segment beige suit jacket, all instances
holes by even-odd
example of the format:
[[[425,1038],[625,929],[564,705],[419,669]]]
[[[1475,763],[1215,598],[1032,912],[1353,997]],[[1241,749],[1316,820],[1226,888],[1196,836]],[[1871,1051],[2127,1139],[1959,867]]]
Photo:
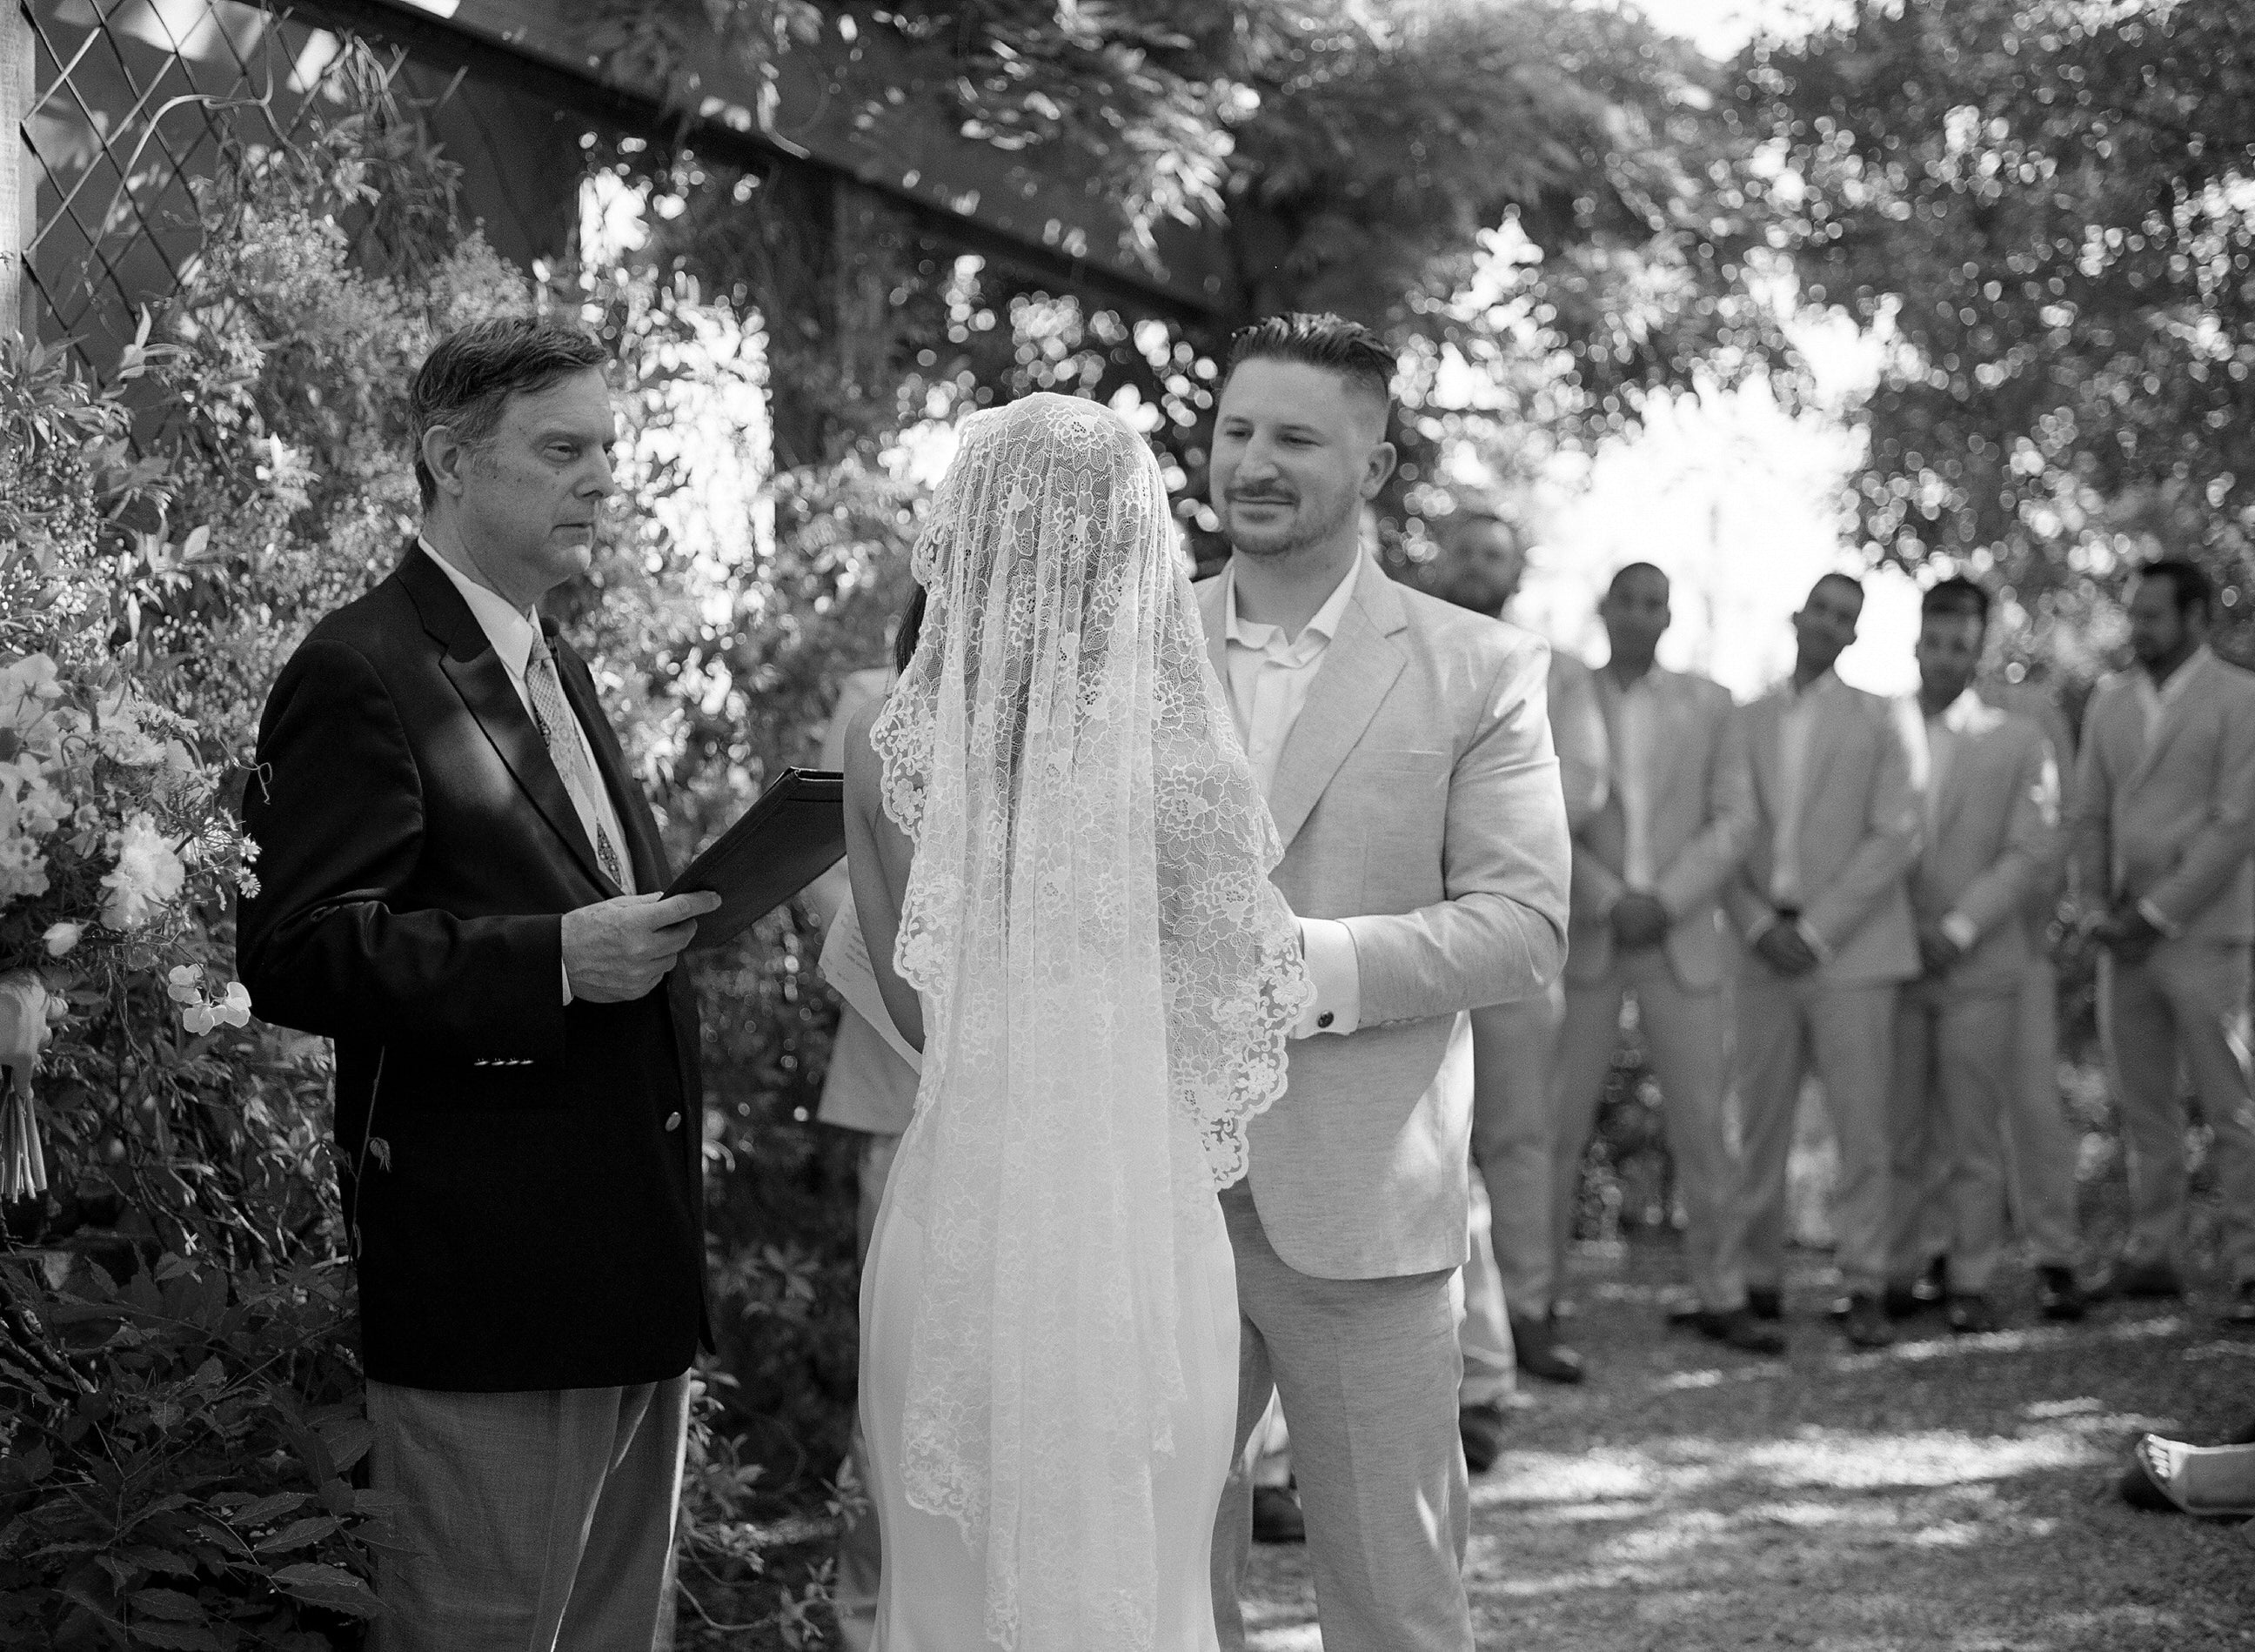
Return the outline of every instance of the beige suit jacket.
[[[1344,920],[1354,939],[1361,993],[1359,1031],[1294,1042],[1287,1093],[1252,1126],[1252,1192],[1271,1243],[1287,1264],[1314,1277],[1394,1277],[1453,1268],[1465,1261],[1472,1064],[1464,1011],[1544,991],[1563,963],[1569,868],[1568,833],[1545,706],[1549,647],[1533,636],[1397,585],[1366,554],[1351,601],[1279,758],[1269,800],[1287,853],[1274,878],[1297,914]],[[1226,680],[1221,584],[1217,579],[1198,587],[1214,669]]]
[[[2180,669],[2197,673],[2167,709],[2150,743],[2131,672],[2111,675],[2095,691],[2085,714],[2073,827],[2076,882],[2083,899],[2103,904],[2121,898],[2148,900],[2185,936],[2243,943],[2255,936],[2255,675],[2209,655]]]
[[[1797,822],[1804,902],[1802,917],[1827,953],[1818,977],[1835,985],[1867,985],[1912,979],[1920,970],[1905,879],[1918,852],[1923,804],[1923,741],[1900,705],[1836,682],[1828,688],[1812,741]],[[1780,687],[1739,712],[1753,783],[1755,821],[1743,864],[1725,889],[1725,905],[1741,936],[1750,939],[1774,914],[1770,896],[1779,831],[1781,722],[1789,690]],[[1749,946],[1744,967],[1759,975],[1768,972]]]
[[[1914,916],[1920,924],[1934,924],[1955,910],[1974,924],[1978,938],[1947,974],[1948,989],[1987,995],[2017,992],[2028,960],[2027,913],[2033,897],[2052,886],[2064,847],[2060,829],[2058,769],[2050,742],[2034,720],[1983,702],[1958,736],[1938,777],[1939,792],[1930,811],[1932,830],[1921,847],[1910,883]]]
[[[1659,870],[1654,893],[1668,910],[1672,923],[1663,945],[1675,979],[1689,990],[1704,990],[1720,983],[1724,968],[1718,905],[1721,891],[1739,866],[1754,827],[1754,806],[1741,730],[1729,691],[1697,674],[1671,671],[1654,665],[1651,676],[1658,694],[1653,749],[1659,765],[1650,799],[1653,863]],[[1598,814],[1576,834],[1567,979],[1581,984],[1602,981],[1613,965],[1611,909],[1626,892],[1626,816],[1619,786],[1613,784]],[[1612,751],[1622,749],[1619,728],[1620,692],[1610,674],[1596,671],[1596,692]]]

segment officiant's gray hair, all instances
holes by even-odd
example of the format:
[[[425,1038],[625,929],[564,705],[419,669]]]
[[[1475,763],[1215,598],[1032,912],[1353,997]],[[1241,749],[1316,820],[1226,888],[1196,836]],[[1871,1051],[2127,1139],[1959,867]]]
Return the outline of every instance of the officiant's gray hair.
[[[410,424],[421,505],[427,512],[437,495],[436,481],[422,457],[422,441],[428,430],[445,425],[465,447],[474,446],[491,436],[511,395],[541,390],[557,379],[609,362],[609,351],[592,334],[540,317],[511,317],[483,320],[458,329],[439,341],[418,371],[410,392]]]

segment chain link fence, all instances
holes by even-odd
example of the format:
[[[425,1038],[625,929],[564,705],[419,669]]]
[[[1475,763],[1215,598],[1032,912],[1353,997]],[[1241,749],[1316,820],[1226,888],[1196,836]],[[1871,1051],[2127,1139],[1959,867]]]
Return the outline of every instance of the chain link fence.
[[[462,203],[500,251],[521,263],[564,251],[574,230],[586,119],[485,75],[320,26],[281,6],[270,10],[227,0],[0,0],[18,8],[33,42],[34,95],[23,131],[37,202],[23,268],[30,327],[44,342],[66,342],[98,376],[114,365],[144,310],[174,294],[201,250],[195,181],[214,175],[230,151],[290,144],[321,118],[388,93],[461,170]]]

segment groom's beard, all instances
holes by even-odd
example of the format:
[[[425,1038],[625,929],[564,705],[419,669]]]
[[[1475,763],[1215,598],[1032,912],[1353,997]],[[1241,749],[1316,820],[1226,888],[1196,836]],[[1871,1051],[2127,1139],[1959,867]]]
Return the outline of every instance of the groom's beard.
[[[1231,515],[1224,519],[1226,535],[1234,552],[1261,560],[1280,559],[1330,540],[1353,521],[1361,500],[1351,493],[1333,512],[1324,517],[1296,517],[1278,538],[1252,530],[1240,538],[1234,522],[1235,498],[1231,499]],[[1267,503],[1270,496],[1254,496]]]

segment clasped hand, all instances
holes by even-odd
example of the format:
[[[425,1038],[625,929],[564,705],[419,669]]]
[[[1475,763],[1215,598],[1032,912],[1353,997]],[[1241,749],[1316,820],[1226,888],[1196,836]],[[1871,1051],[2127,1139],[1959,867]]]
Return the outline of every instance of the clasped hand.
[[[1789,977],[1808,974],[1818,967],[1820,960],[1796,923],[1782,920],[1774,923],[1753,944],[1753,951],[1777,974]]]
[[[2164,936],[2134,903],[2125,900],[2090,926],[2090,935],[2124,967],[2135,967],[2143,964]]]
[[[723,904],[720,895],[708,891],[692,891],[671,897],[651,893],[622,896],[595,903],[563,915],[561,932],[564,964],[573,999],[599,1002],[630,1002],[644,996],[662,981],[696,934],[696,919]]]
[[[1666,936],[1669,921],[1667,909],[1657,897],[1647,892],[1634,891],[1622,895],[1611,910],[1610,923],[1614,940],[1623,950],[1633,951],[1658,945]]]

